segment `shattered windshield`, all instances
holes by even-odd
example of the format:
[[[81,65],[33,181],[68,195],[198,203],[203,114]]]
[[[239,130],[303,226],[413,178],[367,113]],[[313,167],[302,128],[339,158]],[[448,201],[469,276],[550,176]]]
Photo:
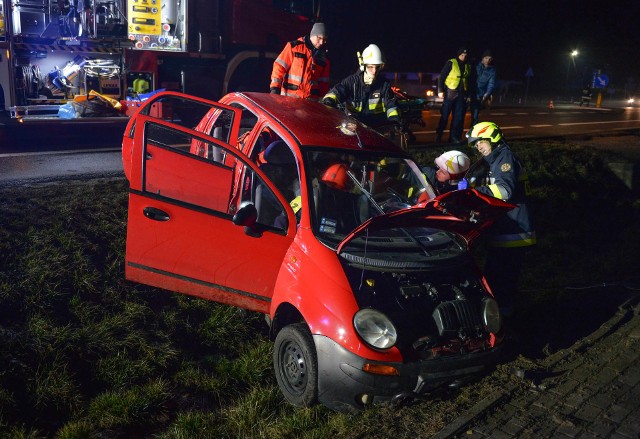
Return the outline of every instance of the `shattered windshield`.
[[[346,154],[341,152],[311,150],[306,152],[307,175],[311,178],[313,204],[312,208],[314,233],[323,242],[333,249],[354,229],[370,218],[412,206],[435,197],[435,192],[426,180],[417,165],[410,159],[403,157],[386,156],[366,151]],[[368,251],[368,259],[384,258],[387,263],[412,264],[408,261],[440,259],[460,255],[466,248],[457,235],[437,229],[427,227],[411,228],[403,227],[380,230],[353,239],[345,249],[348,257],[358,259]]]

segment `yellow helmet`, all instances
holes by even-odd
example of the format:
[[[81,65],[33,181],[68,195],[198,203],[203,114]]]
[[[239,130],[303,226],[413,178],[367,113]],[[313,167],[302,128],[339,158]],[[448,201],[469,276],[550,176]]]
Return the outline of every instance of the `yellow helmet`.
[[[467,132],[466,136],[468,140],[468,145],[473,146],[479,140],[483,139],[488,140],[493,144],[497,144],[501,140],[503,139],[503,135],[500,128],[496,124],[492,122],[481,122],[476,124]]]

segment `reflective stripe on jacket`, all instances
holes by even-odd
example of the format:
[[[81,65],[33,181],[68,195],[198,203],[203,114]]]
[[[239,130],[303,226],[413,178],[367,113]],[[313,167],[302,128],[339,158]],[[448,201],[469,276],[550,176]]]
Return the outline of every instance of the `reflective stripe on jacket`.
[[[338,103],[344,103],[347,107],[358,119],[371,126],[375,127],[386,123],[388,119],[394,119],[399,118],[399,112],[396,98],[391,89],[390,83],[379,76],[374,81],[370,86],[364,83],[364,72],[358,72],[347,77],[333,87],[324,97],[332,99]]]
[[[326,55],[326,51],[322,49],[316,51],[308,40],[307,36],[294,41],[287,43],[273,65],[270,88],[280,90],[282,95],[318,100],[326,93],[329,88],[330,63]],[[316,52],[314,57],[312,51]]]
[[[532,245],[536,244],[536,236],[526,202],[526,198],[528,190],[528,176],[517,157],[506,142],[502,142],[499,146],[494,149],[489,155],[483,158],[489,166],[488,173],[483,180],[479,181],[475,187],[477,191],[516,205],[517,207],[509,211],[503,217],[499,218],[491,228],[490,244],[499,247],[519,247]]]

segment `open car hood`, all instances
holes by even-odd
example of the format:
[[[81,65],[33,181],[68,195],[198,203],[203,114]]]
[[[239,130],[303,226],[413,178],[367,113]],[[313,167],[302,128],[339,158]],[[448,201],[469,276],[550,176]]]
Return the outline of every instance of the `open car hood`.
[[[449,192],[423,203],[368,219],[344,238],[337,247],[338,255],[348,243],[368,231],[375,231],[383,229],[409,227],[430,227],[455,233],[463,237],[469,246],[479,236],[481,231],[495,222],[495,220],[516,206],[493,197],[482,194],[473,189],[468,189]]]

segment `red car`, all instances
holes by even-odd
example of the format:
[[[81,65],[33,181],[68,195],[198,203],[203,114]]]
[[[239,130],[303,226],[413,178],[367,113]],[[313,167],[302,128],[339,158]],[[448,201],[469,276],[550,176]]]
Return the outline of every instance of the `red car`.
[[[369,404],[412,397],[440,386],[459,382],[496,362],[504,336],[500,315],[487,283],[469,255],[469,244],[495,219],[513,206],[470,189],[437,196],[411,157],[379,134],[336,110],[311,101],[261,93],[234,93],[214,102],[179,93],[167,92],[156,94],[132,117],[123,138],[123,164],[130,186],[126,258],[126,279],[267,314],[274,343],[273,362],[278,383],[288,402],[303,407],[319,402],[340,411],[360,409]]]

